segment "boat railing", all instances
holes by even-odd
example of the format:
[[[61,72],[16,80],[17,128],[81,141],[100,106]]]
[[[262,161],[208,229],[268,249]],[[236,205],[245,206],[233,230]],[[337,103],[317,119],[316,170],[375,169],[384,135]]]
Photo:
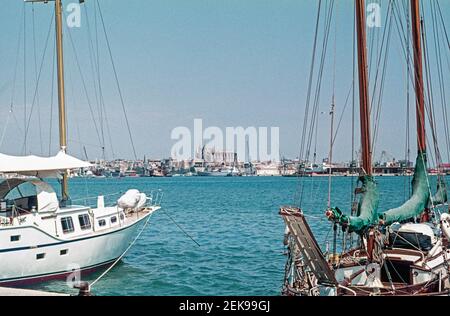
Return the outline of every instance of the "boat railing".
[[[153,206],[160,207],[164,196],[164,192],[160,189],[157,190],[153,190],[151,191],[147,194],[149,203],[148,202],[147,206]]]
[[[82,202],[92,208],[98,207],[98,198],[101,196],[105,199],[104,207],[112,207],[117,205],[117,199],[126,192],[121,191],[107,195],[103,195],[73,199],[72,202]],[[147,207],[156,207],[161,205],[163,199],[164,193],[161,189],[157,189],[145,192],[141,192],[146,194],[147,198],[147,203],[144,205]]]

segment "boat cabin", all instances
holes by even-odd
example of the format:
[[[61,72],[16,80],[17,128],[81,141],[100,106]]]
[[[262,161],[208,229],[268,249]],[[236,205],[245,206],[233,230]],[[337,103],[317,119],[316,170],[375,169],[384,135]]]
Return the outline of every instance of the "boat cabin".
[[[34,213],[53,213],[57,211],[59,207],[59,202],[56,193],[49,184],[37,179],[14,179],[5,179],[0,184],[0,216],[5,217],[12,217]]]

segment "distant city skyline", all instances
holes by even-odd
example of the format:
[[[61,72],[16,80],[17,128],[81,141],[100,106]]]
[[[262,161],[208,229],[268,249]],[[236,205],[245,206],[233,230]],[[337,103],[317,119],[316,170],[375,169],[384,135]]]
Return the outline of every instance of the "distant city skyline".
[[[138,158],[168,158],[176,141],[171,139],[171,132],[178,127],[194,128],[194,119],[201,118],[206,126],[229,127],[279,127],[281,157],[298,158],[310,67],[318,0],[232,0],[226,1],[194,0],[190,1],[134,0],[124,2],[99,0],[117,71]],[[26,16],[22,17],[24,5],[23,0],[5,0],[0,11],[0,27],[5,31],[0,34],[0,115],[4,118],[0,128],[0,153],[23,155],[24,127],[33,106],[26,154],[47,155],[58,152],[57,101],[55,88],[51,107],[53,43],[53,28],[46,48],[47,36],[53,13],[53,3],[25,4]],[[82,158],[86,149],[89,159],[101,158],[103,143],[107,159],[121,158],[130,159],[134,158],[99,16],[94,17],[96,0],[86,0],[82,7],[80,28],[65,29],[66,82],[69,134],[69,152]],[[336,121],[340,118],[352,84],[353,0],[335,1],[335,23],[332,28],[324,71],[317,140],[317,156],[320,161],[328,155],[330,108],[333,92],[334,50],[336,54]],[[388,61],[381,117],[374,155],[375,162],[384,150],[399,161],[405,158],[406,118],[406,66],[397,30],[394,25]],[[334,161],[351,161],[352,114],[350,97],[335,144]],[[389,0],[367,1],[369,3],[380,3],[382,10],[382,30],[368,29],[369,41],[382,35]],[[411,160],[415,155],[415,136],[414,95],[411,91]],[[96,49],[96,25],[98,36],[100,79],[93,70],[92,55]],[[448,161],[442,124],[438,118],[438,133],[444,161]],[[92,117],[77,64],[77,59],[80,64],[93,113]],[[434,43],[430,42],[429,53],[435,78],[435,59]],[[98,81],[102,83],[104,109],[98,110],[99,100]],[[450,4],[440,1],[444,17],[450,17]],[[38,92],[34,98],[41,59],[43,60]],[[448,84],[450,65],[444,63],[444,79]],[[436,87],[435,106],[439,116],[441,106]],[[359,124],[356,116],[356,151],[359,147]],[[23,23],[26,27],[26,53],[24,58]],[[24,103],[24,76],[26,80],[26,118]],[[430,16],[429,4],[424,3],[426,18]],[[88,30],[93,36],[93,48],[88,41]],[[76,1],[66,0],[64,7]],[[9,114],[12,100],[13,115]],[[430,27],[428,39],[432,41]]]

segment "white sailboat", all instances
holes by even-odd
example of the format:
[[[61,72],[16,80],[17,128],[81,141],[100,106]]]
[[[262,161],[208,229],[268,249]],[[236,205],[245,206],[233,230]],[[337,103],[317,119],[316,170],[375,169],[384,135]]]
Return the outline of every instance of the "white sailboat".
[[[66,125],[62,28],[62,0],[54,0],[55,6],[58,83],[60,150],[56,156],[47,158],[33,156],[17,157],[0,154],[0,173],[6,176],[0,184],[0,261],[2,265],[0,272],[0,285],[14,285],[64,277],[76,269],[85,272],[109,265],[121,257],[129,247],[140,227],[149,220],[151,215],[160,208],[161,192],[146,194],[130,189],[114,206],[106,207],[103,196],[98,197],[96,208],[78,205],[71,205],[68,188],[68,175],[70,170],[90,167],[89,163],[75,158],[67,154]],[[59,199],[53,188],[42,179],[56,177],[61,179],[61,196]],[[34,2],[49,2],[38,0],[30,0]]]

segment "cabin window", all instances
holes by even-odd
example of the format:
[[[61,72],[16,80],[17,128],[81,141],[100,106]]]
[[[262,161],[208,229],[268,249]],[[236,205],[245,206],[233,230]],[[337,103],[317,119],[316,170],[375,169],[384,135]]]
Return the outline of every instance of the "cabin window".
[[[103,219],[101,220],[99,220],[98,223],[99,226],[102,227],[106,225],[106,221]]]
[[[120,216],[120,220],[122,220],[123,222],[124,218],[124,214],[121,213]]]
[[[83,214],[78,216],[81,230],[90,230],[91,228],[91,224],[90,219],[88,214]]]
[[[65,234],[66,234],[74,232],[74,227],[72,217],[63,217],[65,218],[61,218],[61,223],[64,235]]]
[[[15,236],[11,236],[10,239],[11,242],[16,242],[20,241],[21,236],[19,235],[13,235]]]
[[[45,253],[39,253],[41,254],[37,254],[36,257],[37,260],[41,260],[45,258]]]
[[[68,249],[62,249],[64,250],[60,250],[60,255],[63,256],[68,254]]]
[[[117,218],[118,217],[114,216],[112,217],[111,218],[111,223],[113,224],[117,222]]]

